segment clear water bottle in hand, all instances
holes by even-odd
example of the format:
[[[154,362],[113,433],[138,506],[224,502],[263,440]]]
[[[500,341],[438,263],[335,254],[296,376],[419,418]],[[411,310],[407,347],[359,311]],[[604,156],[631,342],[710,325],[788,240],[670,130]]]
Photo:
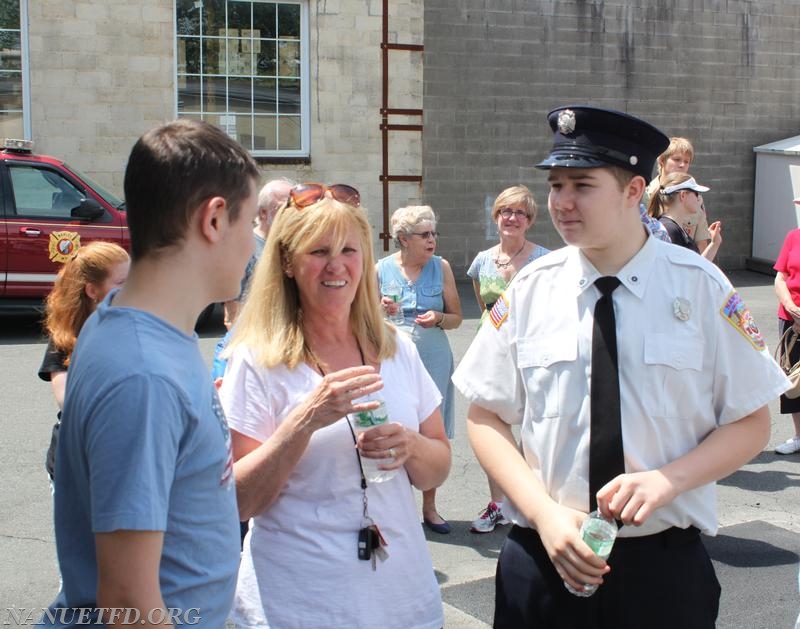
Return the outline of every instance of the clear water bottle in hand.
[[[604,517],[599,511],[593,511],[588,514],[581,527],[580,533],[584,542],[602,559],[607,559],[611,552],[618,532],[617,524],[613,519]],[[583,590],[576,590],[564,581],[565,588],[571,593],[580,597],[588,597],[593,595],[600,586],[592,584],[585,584]]]
[[[361,433],[389,422],[388,414],[385,402],[379,398],[369,396],[357,402],[372,401],[380,401],[377,409],[352,413],[347,416],[355,436]],[[360,461],[365,477],[369,483],[381,483],[392,479],[397,473],[398,469],[387,470],[379,469],[378,465],[394,463],[395,458],[376,459],[360,457]]]
[[[383,286],[383,296],[391,299],[394,305],[392,308],[393,312],[386,311],[386,319],[391,323],[395,325],[402,325],[404,322],[404,316],[401,303],[402,297],[402,286],[396,283],[392,282]]]

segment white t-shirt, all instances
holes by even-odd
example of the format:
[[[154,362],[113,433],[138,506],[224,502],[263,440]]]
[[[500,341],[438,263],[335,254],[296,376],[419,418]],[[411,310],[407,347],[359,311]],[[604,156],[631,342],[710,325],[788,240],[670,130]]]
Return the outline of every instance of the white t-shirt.
[[[644,246],[617,275],[622,284],[614,292],[620,377],[621,417],[626,472],[654,470],[690,451],[717,427],[738,420],[778,397],[789,383],[768,352],[748,310],[726,278],[716,267],[689,250],[648,237]],[[593,283],[601,275],[576,247],[564,247],[526,266],[488,317],[497,325],[483,325],[452,378],[468,400],[488,409],[510,424],[520,424],[524,459],[541,478],[550,496],[559,503],[586,512],[589,506],[590,383],[593,310],[600,293]],[[641,527],[623,527],[619,536],[644,536],[675,526],[683,528],[693,525],[712,535],[717,530],[714,483],[684,493],[657,511]],[[510,511],[516,522],[527,527],[527,521]]]
[[[439,629],[444,621],[440,595],[407,473],[402,468],[393,479],[367,488],[369,513],[386,540],[389,557],[373,571],[371,562],[357,559],[357,532],[363,527],[360,476],[352,435],[344,418],[315,433],[275,502],[265,511],[254,518],[244,548],[232,615],[237,627],[318,628]],[[231,429],[258,440],[267,440],[286,416],[320,383],[321,375],[303,363],[293,371],[281,366],[268,370],[256,364],[247,348],[238,348],[231,359],[219,394]],[[380,371],[385,387],[380,393],[385,401],[391,422],[400,422],[413,431],[437,409],[442,399],[410,340],[399,334],[397,355],[381,364]]]

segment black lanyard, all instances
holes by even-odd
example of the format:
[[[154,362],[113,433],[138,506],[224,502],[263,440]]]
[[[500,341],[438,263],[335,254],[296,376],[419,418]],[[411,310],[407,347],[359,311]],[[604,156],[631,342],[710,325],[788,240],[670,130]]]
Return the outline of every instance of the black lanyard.
[[[368,502],[366,490],[367,488],[367,481],[363,469],[361,457],[357,447],[356,446],[355,451],[359,468],[360,476],[360,486],[362,491],[363,507],[363,516],[366,521],[373,522],[368,513]],[[318,371],[324,378],[326,374],[320,362],[312,351],[306,346],[306,350],[308,354],[313,361]],[[357,445],[357,439],[350,421],[345,417],[345,422],[348,427],[352,437],[354,445]],[[357,343],[358,348],[361,359],[362,366],[366,364],[363,352],[359,343]]]

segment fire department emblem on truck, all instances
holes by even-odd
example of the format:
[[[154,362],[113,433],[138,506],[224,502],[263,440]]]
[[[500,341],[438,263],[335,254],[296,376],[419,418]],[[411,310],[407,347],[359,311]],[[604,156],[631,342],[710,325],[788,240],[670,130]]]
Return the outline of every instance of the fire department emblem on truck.
[[[50,236],[49,247],[50,260],[59,263],[65,263],[73,257],[80,247],[80,234],[68,231],[61,231],[59,232],[51,232]]]

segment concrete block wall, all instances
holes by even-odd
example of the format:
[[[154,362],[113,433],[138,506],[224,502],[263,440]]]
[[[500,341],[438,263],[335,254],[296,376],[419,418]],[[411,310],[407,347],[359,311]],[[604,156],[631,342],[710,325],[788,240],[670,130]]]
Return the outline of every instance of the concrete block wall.
[[[800,133],[800,3],[739,0],[524,0],[468,0],[455,4],[441,0],[425,1],[425,129],[423,145],[423,198],[439,213],[441,237],[439,252],[450,260],[459,279],[476,253],[496,243],[486,211],[500,189],[522,182],[532,189],[541,212],[530,238],[550,248],[563,245],[548,217],[546,175],[532,166],[547,154],[552,140],[545,116],[550,109],[568,103],[586,103],[619,109],[647,119],[668,134],[690,137],[697,151],[691,173],[713,190],[704,196],[710,219],[723,221],[723,244],[717,261],[724,269],[742,268],[751,251],[755,156],[752,147]]]
[[[124,169],[131,146],[146,128],[176,117],[174,3],[170,0],[29,0],[31,107],[33,135],[39,152],[60,156],[113,191],[121,195]],[[310,106],[311,152],[309,164],[262,163],[263,179],[282,176],[301,181],[347,182],[358,188],[375,230],[377,249],[381,244],[376,236],[383,230],[381,174],[381,65],[382,1],[378,0],[309,2]],[[397,108],[422,108],[423,54],[397,51],[390,56],[390,106]],[[390,1],[389,39],[393,42],[421,44],[423,33],[423,0]],[[390,134],[389,159],[391,174],[421,174],[421,133],[395,132]],[[390,209],[420,200],[420,187],[416,184],[391,184]],[[413,121],[393,119],[393,123],[409,123]]]

